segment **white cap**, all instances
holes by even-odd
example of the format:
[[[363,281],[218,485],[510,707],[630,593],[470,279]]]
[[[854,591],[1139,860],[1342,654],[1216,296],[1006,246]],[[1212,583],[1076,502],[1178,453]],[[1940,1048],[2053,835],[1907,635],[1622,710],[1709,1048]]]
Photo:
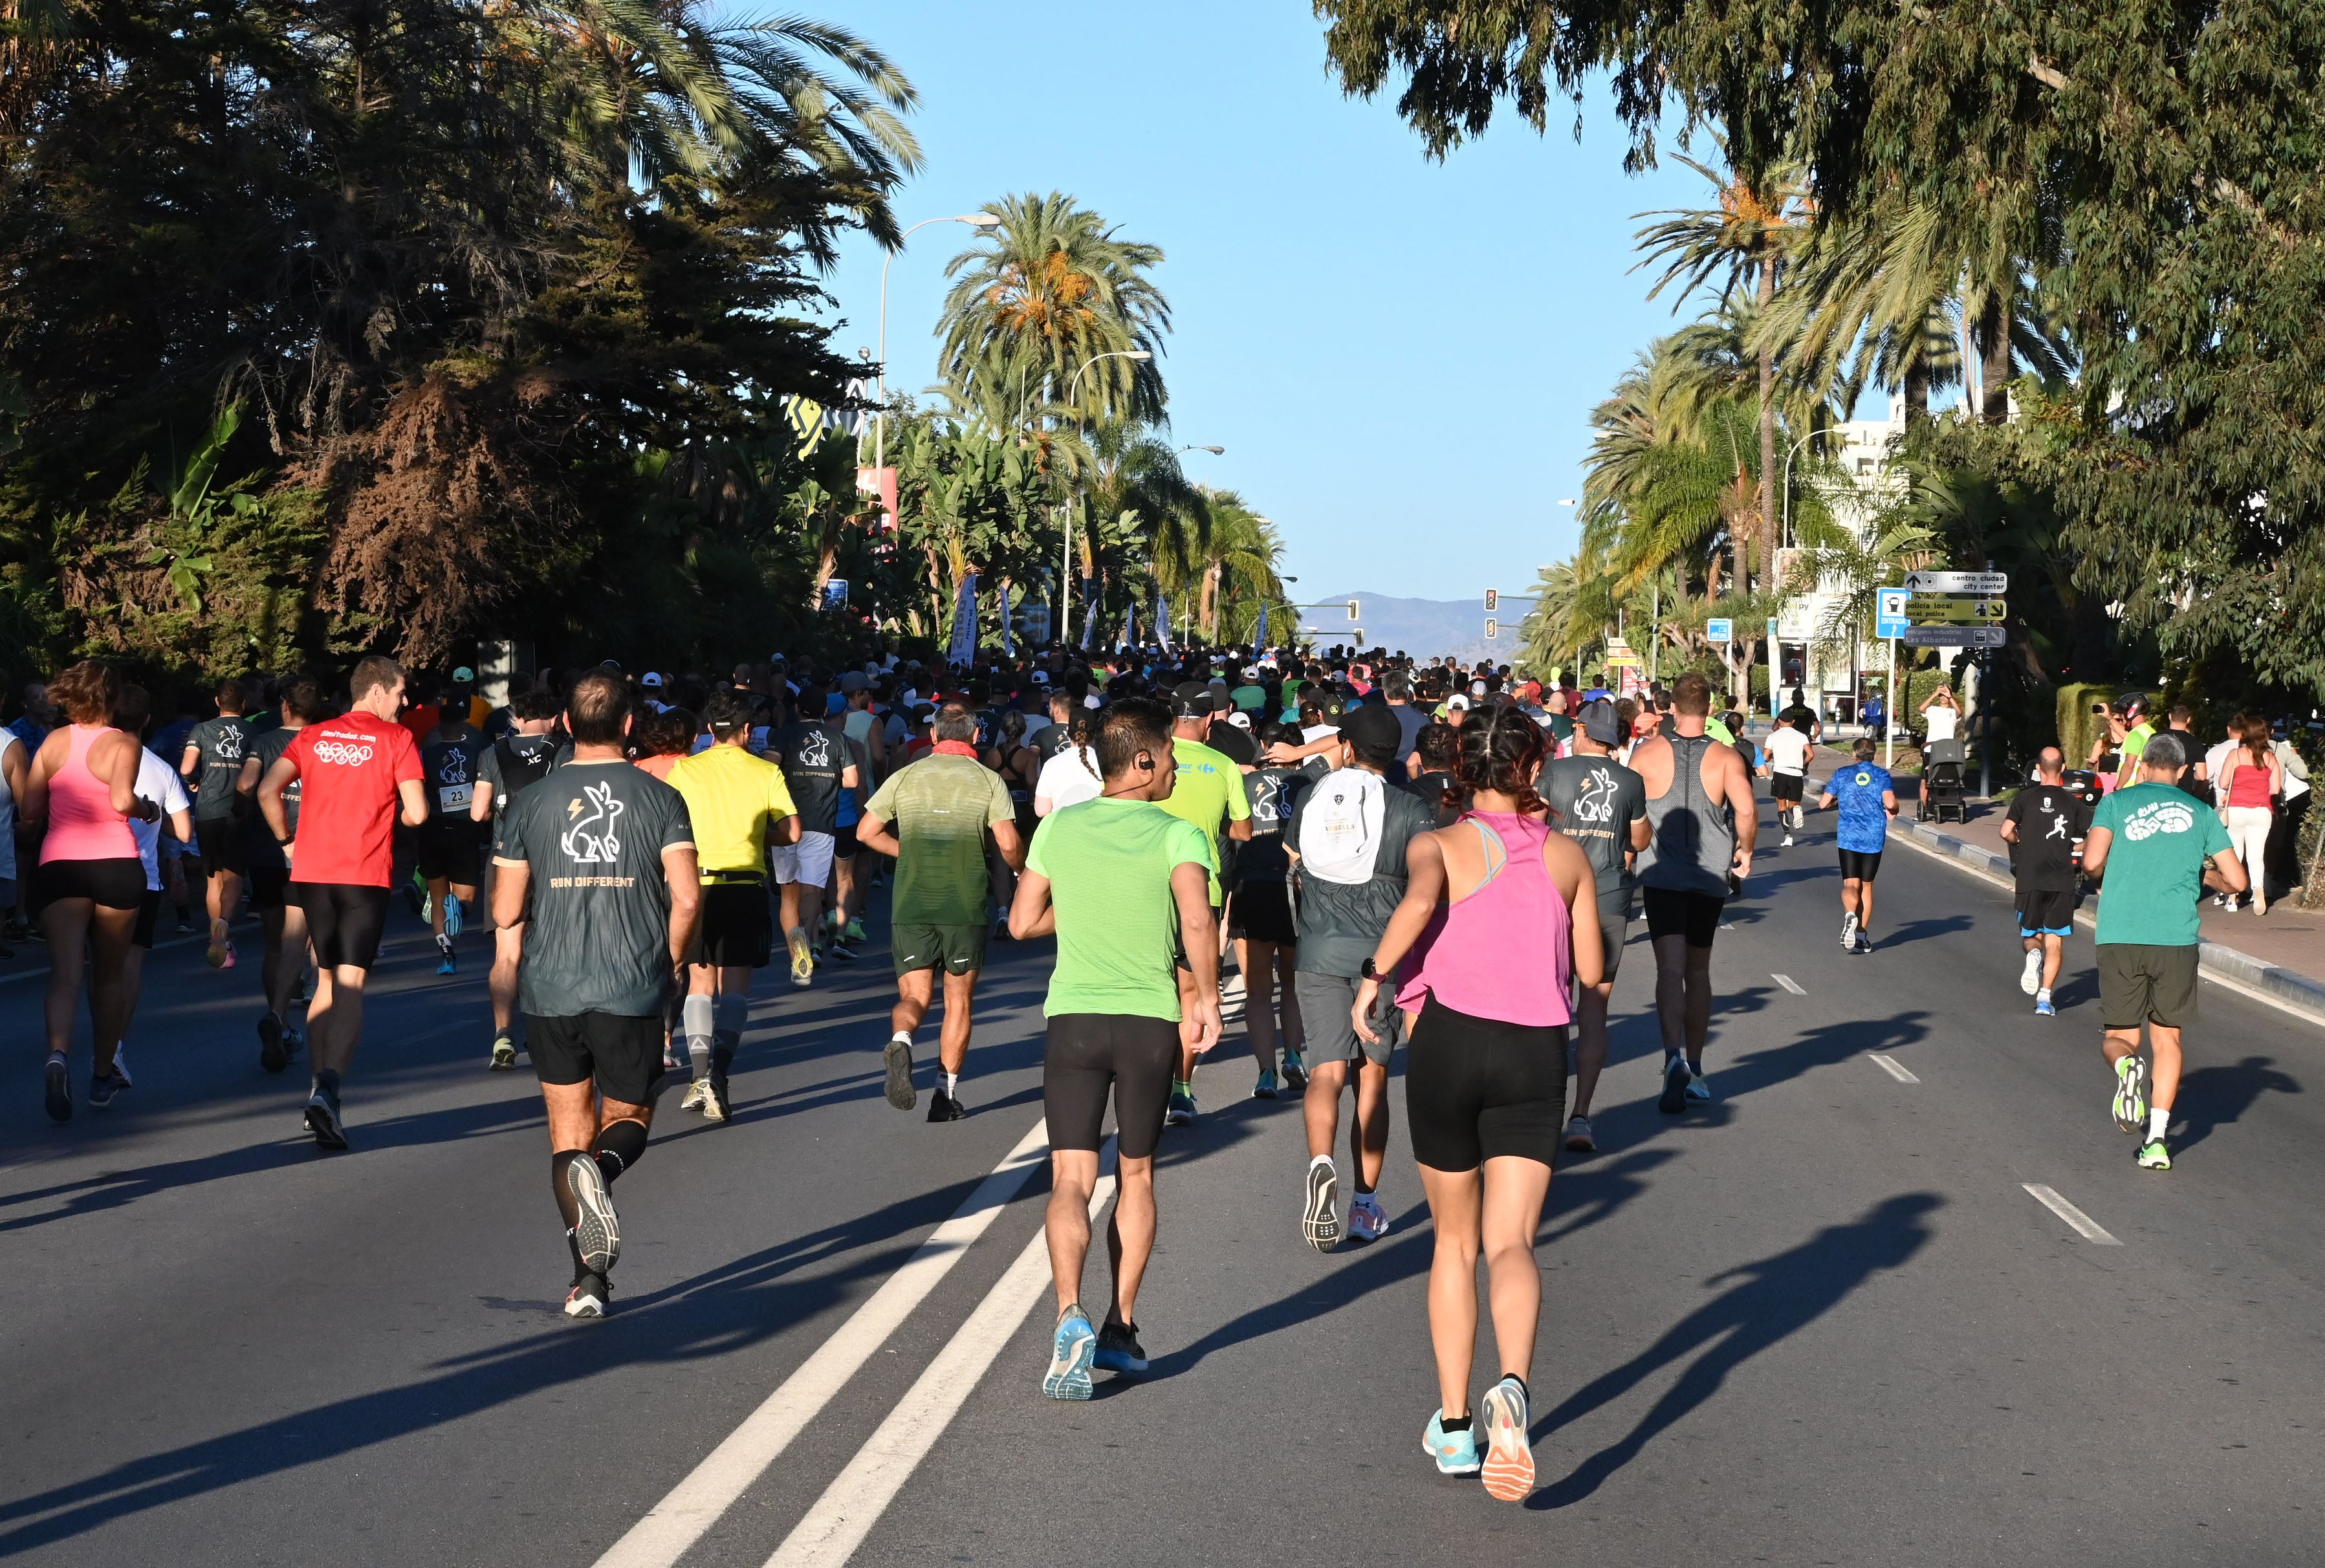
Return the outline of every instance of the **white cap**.
[[[1449,710],[1468,711],[1471,705],[1467,696],[1456,692],[1447,700],[1446,706]]]

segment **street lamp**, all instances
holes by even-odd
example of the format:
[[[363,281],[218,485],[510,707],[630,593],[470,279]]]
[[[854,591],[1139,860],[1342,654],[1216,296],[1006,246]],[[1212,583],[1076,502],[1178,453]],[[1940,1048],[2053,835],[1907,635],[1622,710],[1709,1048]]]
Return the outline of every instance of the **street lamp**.
[[[914,224],[900,237],[898,245],[884,260],[880,294],[877,380],[879,406],[875,411],[875,469],[885,467],[885,407],[886,400],[885,387],[886,294],[889,268],[895,254],[903,248],[904,240],[920,227],[940,222],[965,223],[983,232],[1000,227],[1004,219],[987,211],[971,214],[934,218]]]
[[[1223,446],[1216,445],[1202,445],[1198,444],[1183,446],[1178,450],[1180,453],[1200,450],[1217,456],[1223,456],[1225,450]]]
[[[1070,557],[1071,504],[1070,499],[1065,505],[1062,526],[1061,586],[1061,643],[1070,643],[1072,603]],[[1109,358],[1121,357],[1142,363],[1152,359],[1152,352],[1143,349],[1106,353],[1094,357],[1079,366],[1070,379],[1064,403],[1070,405],[1080,375],[1093,365]]]

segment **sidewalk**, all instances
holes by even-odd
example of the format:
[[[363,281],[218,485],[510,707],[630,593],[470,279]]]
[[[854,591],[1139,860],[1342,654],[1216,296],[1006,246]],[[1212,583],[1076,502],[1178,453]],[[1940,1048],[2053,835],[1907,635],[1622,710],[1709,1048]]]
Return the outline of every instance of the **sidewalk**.
[[[2303,908],[2287,900],[2272,905],[2266,916],[2228,912],[2206,900],[2200,907],[2200,968],[2209,974],[2254,990],[2325,1024],[2325,910]],[[2007,846],[1999,835],[2005,810],[1997,804],[1971,801],[1967,822],[1925,823],[1917,821],[1919,780],[1909,775],[1896,779],[1900,811],[1892,831],[2007,884],[2013,880]],[[1827,747],[1811,759],[1812,804],[1817,784],[1847,757]],[[2076,922],[2086,930],[2094,928],[2097,896],[2086,899]]]

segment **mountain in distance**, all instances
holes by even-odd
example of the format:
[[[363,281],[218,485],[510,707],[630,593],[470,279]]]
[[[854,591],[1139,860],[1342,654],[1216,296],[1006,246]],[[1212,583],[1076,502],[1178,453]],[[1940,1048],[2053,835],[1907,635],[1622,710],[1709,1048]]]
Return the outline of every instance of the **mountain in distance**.
[[[1514,603],[1497,617],[1500,636],[1495,643],[1485,641],[1482,597],[1457,601],[1401,598],[1359,589],[1316,596],[1326,607],[1302,610],[1301,626],[1318,629],[1312,641],[1320,647],[1348,643],[1352,628],[1362,628],[1366,645],[1403,651],[1421,662],[1440,654],[1472,659],[1491,655],[1497,663],[1509,661],[1518,649],[1517,626],[1528,606]],[[1359,601],[1359,617],[1352,623],[1339,606],[1351,598]]]

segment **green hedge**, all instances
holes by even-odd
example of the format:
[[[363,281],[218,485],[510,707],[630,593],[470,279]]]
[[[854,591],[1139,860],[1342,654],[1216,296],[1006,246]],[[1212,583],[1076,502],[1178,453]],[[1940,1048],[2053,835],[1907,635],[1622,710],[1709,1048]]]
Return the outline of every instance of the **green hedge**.
[[[2121,690],[2116,683],[2069,683],[2057,688],[2055,706],[2059,743],[2070,769],[2082,766],[2094,742],[2104,730],[2104,721],[2089,710],[2094,702],[2111,702]]]

